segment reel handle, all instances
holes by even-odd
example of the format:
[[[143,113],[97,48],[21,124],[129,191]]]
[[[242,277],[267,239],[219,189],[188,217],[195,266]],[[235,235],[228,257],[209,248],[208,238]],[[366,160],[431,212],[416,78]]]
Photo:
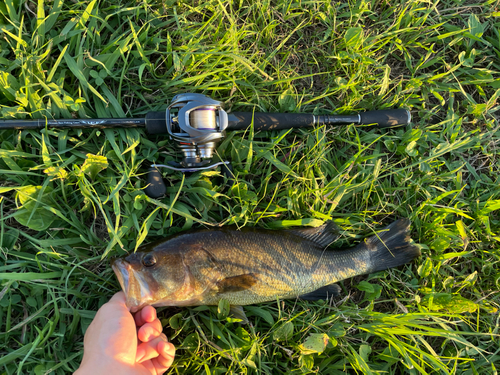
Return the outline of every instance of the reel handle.
[[[150,167],[148,171],[146,180],[147,184],[146,188],[144,189],[144,193],[149,197],[155,199],[160,198],[165,195],[167,191],[165,183],[163,177],[158,168],[154,167]],[[230,189],[235,183],[234,177],[234,173],[231,163],[221,164],[221,171],[223,176],[226,177],[226,189]]]

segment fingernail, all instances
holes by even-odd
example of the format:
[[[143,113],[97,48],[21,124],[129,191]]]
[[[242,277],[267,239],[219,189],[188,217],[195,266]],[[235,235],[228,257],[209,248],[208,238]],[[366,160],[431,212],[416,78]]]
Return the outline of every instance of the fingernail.
[[[168,340],[167,336],[163,333],[161,333],[160,336],[165,342],[168,342]]]

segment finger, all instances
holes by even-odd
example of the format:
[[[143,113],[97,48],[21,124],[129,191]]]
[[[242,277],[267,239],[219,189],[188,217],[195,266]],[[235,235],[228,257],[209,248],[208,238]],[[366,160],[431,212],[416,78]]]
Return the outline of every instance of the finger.
[[[113,295],[113,296],[109,301],[108,303],[117,303],[125,305],[126,303],[126,297],[124,292],[122,291],[120,291]]]
[[[140,363],[145,356],[147,351],[147,346],[145,346],[141,344],[140,343],[137,347],[136,356],[136,362],[139,363]]]
[[[157,375],[162,375],[165,371],[169,369],[173,362],[175,355],[175,348],[172,343],[164,342],[160,342],[157,347],[159,350],[160,355],[156,358],[153,358],[151,361],[156,369]]]
[[[93,321],[100,321],[102,325],[105,322],[111,322],[115,321],[119,317],[124,317],[132,319],[132,315],[130,314],[125,302],[125,295],[123,292],[119,292],[112,296],[110,300],[101,306],[96,315]]]
[[[150,359],[158,357],[159,355],[157,348],[158,343],[166,339],[160,336],[149,342],[144,342],[138,345],[136,355],[136,363],[142,363]]]
[[[154,365],[151,360],[149,360],[142,363],[141,364],[142,366],[148,370],[151,374],[152,375],[156,375],[159,373],[156,370]]]
[[[159,355],[157,358],[159,362],[168,367],[171,366],[175,356],[175,347],[172,343],[164,341],[162,341],[157,344],[157,353],[158,351]]]
[[[152,358],[151,362],[155,369],[155,375],[162,375],[168,370],[170,366],[165,366],[161,363],[159,362],[157,358],[153,359]]]
[[[135,321],[137,326],[139,327],[145,324],[145,323],[154,321],[157,317],[156,310],[154,307],[150,306],[145,306],[142,310],[138,311],[134,316]]]
[[[163,374],[169,369],[173,362],[173,358],[172,357],[172,361],[165,365],[159,360],[160,356],[159,358],[155,358],[151,360],[156,372],[154,373],[157,375],[161,375]]]
[[[138,339],[142,342],[147,342],[152,340],[157,337],[161,334],[163,329],[161,323],[157,318],[156,320],[152,321],[154,322],[144,324],[143,326],[138,329],[137,335]]]
[[[156,345],[151,347],[150,343],[142,343],[138,345],[136,355],[136,363],[143,363],[149,360],[149,359],[156,358],[159,354],[156,349]]]

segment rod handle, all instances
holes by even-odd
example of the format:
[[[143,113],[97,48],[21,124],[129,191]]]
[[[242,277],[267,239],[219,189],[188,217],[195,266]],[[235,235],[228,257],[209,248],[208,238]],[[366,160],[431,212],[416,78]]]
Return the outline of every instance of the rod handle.
[[[390,109],[386,110],[376,110],[363,112],[359,113],[360,120],[359,124],[362,125],[377,124],[379,128],[384,128],[400,126],[409,124],[411,120],[411,115],[409,110],[405,109]]]
[[[280,130],[292,128],[306,127],[310,127],[314,126],[314,117],[312,114],[290,113],[266,113],[254,112],[256,113],[248,112],[233,112],[228,114],[228,125],[227,130],[243,130],[248,128],[253,121],[255,131],[262,130]]]
[[[168,134],[167,128],[166,117],[166,111],[158,111],[156,112],[148,112],[146,116],[146,131],[150,134]]]

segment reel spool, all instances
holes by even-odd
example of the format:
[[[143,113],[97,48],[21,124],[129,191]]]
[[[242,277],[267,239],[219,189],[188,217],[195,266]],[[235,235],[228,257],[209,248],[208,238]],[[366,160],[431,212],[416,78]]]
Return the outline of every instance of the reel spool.
[[[219,140],[224,137],[224,131],[228,126],[228,116],[221,106],[221,102],[212,99],[202,94],[181,94],[174,97],[166,112],[167,131],[171,139],[175,141],[177,148],[183,153],[183,160],[179,163],[171,163],[171,169],[179,170],[185,172],[190,172],[202,169],[207,169],[207,165],[211,163],[212,156]]]

